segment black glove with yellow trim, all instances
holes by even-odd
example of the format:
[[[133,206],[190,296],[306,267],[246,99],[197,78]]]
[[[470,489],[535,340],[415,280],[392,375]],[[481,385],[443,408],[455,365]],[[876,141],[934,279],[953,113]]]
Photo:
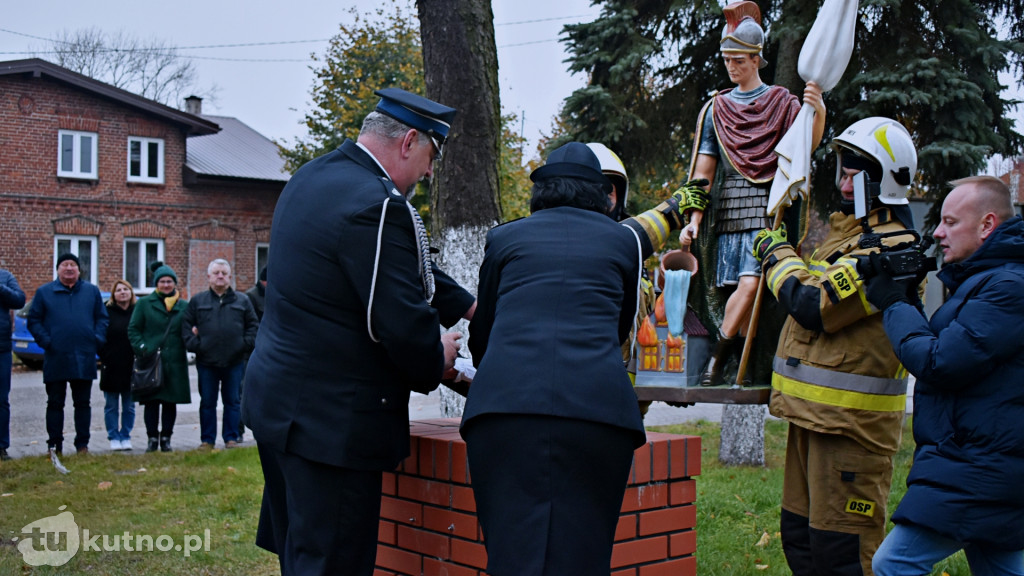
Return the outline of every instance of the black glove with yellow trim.
[[[755,238],[752,249],[752,254],[759,263],[764,261],[767,256],[777,249],[783,246],[791,246],[787,239],[787,234],[784,222],[778,229],[774,230],[766,228],[759,232]]]

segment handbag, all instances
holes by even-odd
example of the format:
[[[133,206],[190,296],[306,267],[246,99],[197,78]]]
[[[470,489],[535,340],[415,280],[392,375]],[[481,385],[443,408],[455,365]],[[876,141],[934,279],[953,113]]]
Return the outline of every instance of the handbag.
[[[159,346],[153,353],[143,356],[135,356],[133,363],[133,369],[131,377],[131,390],[133,394],[145,395],[155,393],[161,389],[163,383],[162,370],[162,349],[171,328],[171,320],[169,320],[167,328]]]

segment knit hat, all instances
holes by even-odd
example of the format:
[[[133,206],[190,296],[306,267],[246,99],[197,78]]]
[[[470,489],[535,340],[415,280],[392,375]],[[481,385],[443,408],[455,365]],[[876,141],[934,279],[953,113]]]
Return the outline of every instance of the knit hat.
[[[262,281],[266,281],[267,279],[267,268],[265,265],[261,270],[259,276],[259,280]]]
[[[153,273],[153,282],[156,283],[163,277],[167,276],[171,277],[176,284],[178,283],[178,279],[173,269],[165,264],[161,261],[153,261],[149,266]]]
[[[59,256],[56,264],[56,268],[59,268],[60,264],[64,261],[71,260],[75,262],[76,266],[81,268],[81,264],[79,258],[75,255],[71,253],[64,253]]]

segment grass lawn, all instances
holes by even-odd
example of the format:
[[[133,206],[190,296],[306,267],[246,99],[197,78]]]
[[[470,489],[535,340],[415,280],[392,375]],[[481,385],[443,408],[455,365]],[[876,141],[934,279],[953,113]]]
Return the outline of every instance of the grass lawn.
[[[167,575],[266,575],[278,573],[277,558],[252,544],[258,520],[262,478],[256,448],[242,448],[229,451],[156,453],[141,455],[108,454],[64,457],[64,463],[72,472],[68,475],[57,474],[47,460],[38,456],[0,463],[0,574],[94,575],[154,574]],[[749,574],[789,575],[779,537],[779,514],[786,425],[778,421],[766,422],[766,467],[726,467],[717,463],[719,424],[701,421],[655,429],[659,431],[702,436],[702,474],[698,478],[698,572],[701,576]],[[37,520],[69,512],[83,535],[100,536],[61,567],[27,565],[17,546],[22,527]],[[896,464],[889,512],[902,495],[913,448],[908,426]],[[114,535],[123,541],[126,531],[134,549],[139,534],[154,538],[153,552],[143,540],[144,551],[104,551],[114,545]],[[935,575],[966,576],[970,575],[961,553],[936,567]],[[185,558],[185,547],[193,551]]]

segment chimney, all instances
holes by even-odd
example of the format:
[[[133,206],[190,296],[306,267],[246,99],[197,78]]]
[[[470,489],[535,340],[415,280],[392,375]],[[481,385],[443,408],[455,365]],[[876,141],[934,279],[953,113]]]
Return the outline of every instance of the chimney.
[[[195,115],[202,115],[202,98],[194,95],[192,95],[185,98],[186,112]]]

